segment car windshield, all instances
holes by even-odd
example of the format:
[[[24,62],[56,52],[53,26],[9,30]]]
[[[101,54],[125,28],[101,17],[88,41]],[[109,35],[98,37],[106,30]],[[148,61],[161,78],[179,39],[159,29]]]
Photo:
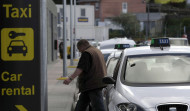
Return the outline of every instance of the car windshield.
[[[174,39],[170,39],[170,44],[176,46],[188,46],[188,41],[186,40]]]
[[[125,81],[129,83],[181,83],[190,82],[190,56],[188,55],[148,55],[150,56],[145,55],[147,56],[129,57],[128,56],[127,63],[125,70]]]
[[[23,46],[23,44],[24,46],[23,41],[12,41],[11,44],[11,46]]]

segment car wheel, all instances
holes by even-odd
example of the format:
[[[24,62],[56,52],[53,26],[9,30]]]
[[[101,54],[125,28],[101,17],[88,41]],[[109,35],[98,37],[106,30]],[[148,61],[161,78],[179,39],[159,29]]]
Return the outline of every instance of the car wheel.
[[[26,53],[23,53],[23,56],[26,56]]]
[[[12,56],[12,53],[9,53],[9,56]]]

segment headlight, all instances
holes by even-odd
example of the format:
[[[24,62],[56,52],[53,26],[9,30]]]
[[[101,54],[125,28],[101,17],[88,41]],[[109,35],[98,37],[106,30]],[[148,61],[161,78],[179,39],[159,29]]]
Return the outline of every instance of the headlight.
[[[26,50],[26,47],[23,47],[23,50]]]
[[[10,52],[12,49],[12,47],[9,47]]]
[[[131,103],[120,103],[122,104],[118,104],[117,106],[119,110],[120,111],[144,111],[144,110],[135,104]]]

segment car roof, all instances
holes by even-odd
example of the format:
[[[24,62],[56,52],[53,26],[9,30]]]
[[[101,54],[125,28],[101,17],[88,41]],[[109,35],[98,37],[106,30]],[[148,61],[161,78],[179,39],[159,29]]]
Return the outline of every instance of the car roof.
[[[106,62],[106,66],[108,64],[111,58],[119,58],[123,50],[118,50],[116,51],[111,53],[108,57],[107,61]]]
[[[104,54],[109,54],[113,52],[113,51],[117,51],[117,49],[103,49],[99,51],[103,52],[101,53]]]
[[[163,47],[163,49],[162,51],[160,47],[152,47],[148,46],[144,46],[142,47],[137,47],[126,49],[124,51],[125,56],[132,55],[136,55],[151,54],[162,54],[166,53],[164,54],[171,53],[177,53],[175,54],[182,53],[190,53],[190,47],[188,46],[177,46]]]
[[[118,50],[116,51],[111,53],[109,57],[120,57],[120,55],[122,52],[122,50]]]
[[[134,40],[129,39],[125,38],[115,38],[111,39],[100,42],[100,49],[112,49],[110,48],[114,49],[115,44],[128,44],[132,47],[136,44]]]

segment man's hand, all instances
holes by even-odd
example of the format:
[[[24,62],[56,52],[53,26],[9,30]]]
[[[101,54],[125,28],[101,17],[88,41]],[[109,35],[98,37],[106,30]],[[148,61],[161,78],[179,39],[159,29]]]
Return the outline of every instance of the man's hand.
[[[71,81],[68,77],[67,79],[63,81],[63,84],[69,85],[69,84]]]
[[[75,79],[75,77],[79,76],[82,72],[84,70],[77,68],[76,69],[72,75],[68,76],[68,78],[62,83],[68,85],[71,81]]]

